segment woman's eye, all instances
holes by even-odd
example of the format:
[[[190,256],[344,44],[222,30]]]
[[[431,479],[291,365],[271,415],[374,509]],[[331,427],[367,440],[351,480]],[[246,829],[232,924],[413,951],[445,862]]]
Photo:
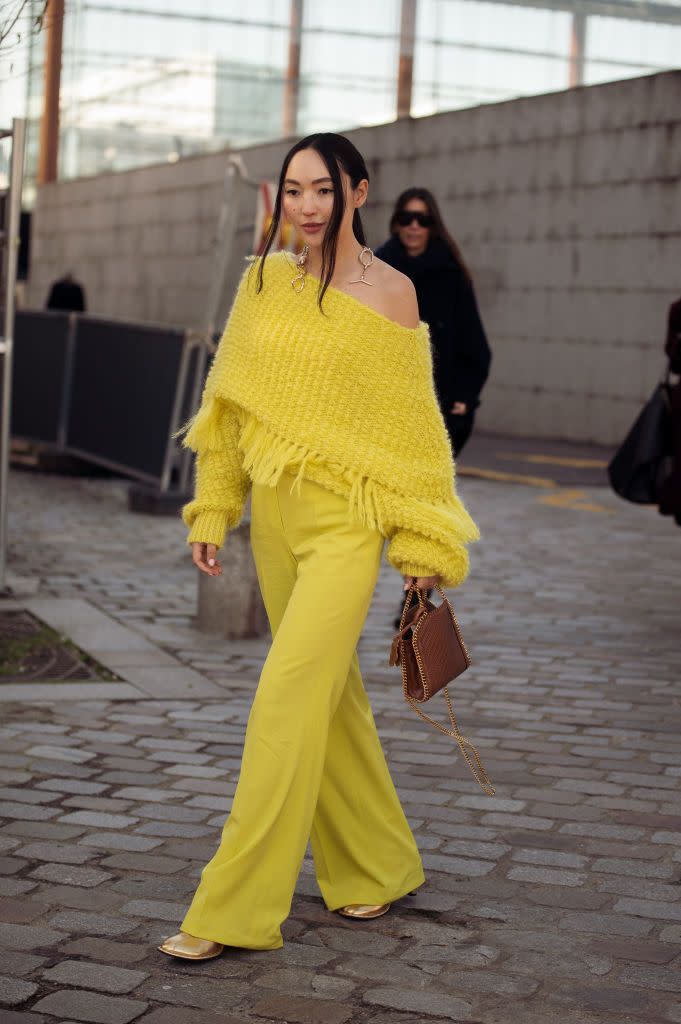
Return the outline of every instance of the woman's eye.
[[[333,194],[333,189],[329,188],[323,188],[319,190],[321,194]]]
[[[287,195],[295,195],[297,194],[297,190],[293,189],[287,189],[286,192]]]

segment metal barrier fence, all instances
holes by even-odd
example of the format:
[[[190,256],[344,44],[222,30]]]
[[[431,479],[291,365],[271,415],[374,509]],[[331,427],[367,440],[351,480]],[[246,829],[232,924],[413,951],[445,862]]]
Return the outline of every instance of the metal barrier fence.
[[[181,448],[171,436],[198,405],[210,348],[199,333],[162,326],[107,320],[85,314],[33,311],[19,311],[15,319],[15,357],[13,370],[11,432],[13,439],[37,442],[55,452],[76,456],[156,487],[162,492],[187,489],[191,472],[192,452]]]

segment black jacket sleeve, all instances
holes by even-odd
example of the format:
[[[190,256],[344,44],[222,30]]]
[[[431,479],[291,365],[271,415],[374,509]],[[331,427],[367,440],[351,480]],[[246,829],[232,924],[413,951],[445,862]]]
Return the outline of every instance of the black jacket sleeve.
[[[451,403],[458,401],[465,402],[470,410],[479,404],[479,397],[489,373],[492,355],[481,318],[473,286],[466,281],[461,283],[457,289],[454,310],[454,335],[452,342],[454,349],[453,372],[446,400]]]

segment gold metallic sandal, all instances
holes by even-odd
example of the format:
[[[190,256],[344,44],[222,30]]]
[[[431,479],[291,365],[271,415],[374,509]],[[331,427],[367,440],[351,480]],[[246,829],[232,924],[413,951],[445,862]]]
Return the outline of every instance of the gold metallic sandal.
[[[212,958],[221,954],[224,948],[223,944],[213,941],[193,936],[185,932],[182,931],[168,938],[157,948],[164,953],[175,957],[193,960],[202,960]]]
[[[388,912],[391,906],[390,903],[379,905],[351,904],[340,908],[337,912],[344,916],[359,919],[370,919],[379,917]]]

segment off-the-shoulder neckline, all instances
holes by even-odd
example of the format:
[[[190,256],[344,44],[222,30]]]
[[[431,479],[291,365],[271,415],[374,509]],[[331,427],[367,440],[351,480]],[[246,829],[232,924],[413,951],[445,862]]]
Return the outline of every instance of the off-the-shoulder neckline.
[[[412,336],[422,333],[424,328],[428,329],[427,323],[419,319],[419,324],[413,328],[407,327],[386,316],[350,294],[330,284],[326,293],[340,296],[368,313],[397,331],[400,331]],[[283,266],[284,260],[294,271],[296,267],[292,259],[292,254],[286,250],[280,250],[268,255],[280,257],[280,261]],[[321,280],[308,271],[306,276],[319,285]]]

